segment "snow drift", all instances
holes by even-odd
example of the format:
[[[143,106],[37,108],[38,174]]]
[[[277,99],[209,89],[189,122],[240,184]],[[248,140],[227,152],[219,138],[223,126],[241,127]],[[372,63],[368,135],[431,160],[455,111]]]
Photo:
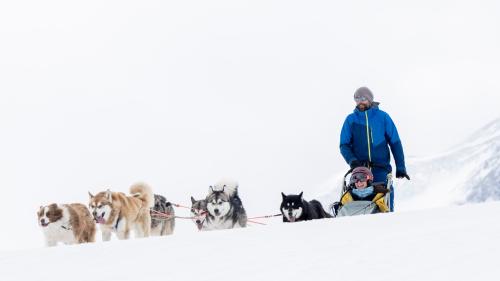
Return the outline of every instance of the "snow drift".
[[[0,276],[3,281],[20,280],[50,280],[55,281],[104,280],[108,281],[141,280],[286,280],[407,280],[425,281],[438,280],[497,280],[500,271],[496,258],[500,252],[500,244],[495,242],[500,234],[500,226],[497,215],[500,211],[500,202],[488,203],[429,210],[321,220],[290,224],[276,223],[272,225],[233,230],[178,234],[168,237],[152,238],[49,248],[0,253]]]

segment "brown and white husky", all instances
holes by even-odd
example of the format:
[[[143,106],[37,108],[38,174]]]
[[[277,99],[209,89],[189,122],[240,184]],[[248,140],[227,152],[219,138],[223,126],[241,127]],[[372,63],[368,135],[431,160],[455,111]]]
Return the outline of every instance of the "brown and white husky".
[[[85,205],[77,203],[69,204],[58,204],[54,203],[46,206],[41,206],[38,212],[38,223],[42,228],[45,238],[47,246],[56,246],[59,241],[65,244],[74,244],[90,242],[95,242],[96,225],[90,213]]]
[[[94,195],[89,192],[90,199],[89,204],[90,209],[95,220],[100,226],[103,241],[109,241],[111,238],[111,233],[115,233],[119,239],[129,239],[131,230],[135,231],[135,237],[146,237],[150,236],[151,224],[150,208],[154,206],[154,199],[152,191],[150,187],[143,183],[138,183],[131,186],[129,191],[131,195],[128,196],[120,192],[112,192],[108,189],[107,191],[100,192]]]

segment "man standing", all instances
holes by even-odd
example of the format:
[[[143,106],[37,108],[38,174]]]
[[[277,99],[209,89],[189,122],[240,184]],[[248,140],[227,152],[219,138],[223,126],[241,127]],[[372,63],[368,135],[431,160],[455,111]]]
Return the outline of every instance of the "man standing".
[[[390,154],[389,147],[392,152],[396,165],[396,177],[410,179],[406,171],[403,149],[396,127],[389,115],[378,108],[379,103],[373,101],[373,93],[366,87],[362,87],[357,89],[354,95],[356,106],[354,112],[348,115],[343,125],[340,140],[340,151],[346,162],[353,168],[364,166],[371,168],[374,178],[374,182],[383,182],[387,183],[387,175],[392,172],[392,168],[390,164]],[[391,212],[394,211],[394,190],[392,184],[389,188],[391,192],[389,206]]]

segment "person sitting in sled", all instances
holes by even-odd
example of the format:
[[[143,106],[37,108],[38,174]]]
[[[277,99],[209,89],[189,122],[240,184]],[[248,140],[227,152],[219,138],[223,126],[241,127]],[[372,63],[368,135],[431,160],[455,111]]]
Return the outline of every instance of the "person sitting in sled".
[[[342,196],[341,201],[341,205],[345,205],[353,201],[372,201],[377,205],[380,212],[388,212],[389,208],[385,201],[385,196],[388,191],[384,185],[380,184],[373,184],[373,175],[369,168],[363,167],[357,167],[352,171],[348,191]]]

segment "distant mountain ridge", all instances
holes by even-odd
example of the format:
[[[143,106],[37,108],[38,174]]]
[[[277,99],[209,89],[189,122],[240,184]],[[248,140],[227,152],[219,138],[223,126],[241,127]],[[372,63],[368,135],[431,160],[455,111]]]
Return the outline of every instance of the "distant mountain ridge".
[[[410,182],[397,180],[398,192],[400,199],[407,200],[416,204],[425,204],[426,200],[432,207],[453,204],[475,203],[500,200],[500,118],[488,124],[476,132],[455,148],[442,154],[426,158],[408,159],[408,169],[413,178]]]

